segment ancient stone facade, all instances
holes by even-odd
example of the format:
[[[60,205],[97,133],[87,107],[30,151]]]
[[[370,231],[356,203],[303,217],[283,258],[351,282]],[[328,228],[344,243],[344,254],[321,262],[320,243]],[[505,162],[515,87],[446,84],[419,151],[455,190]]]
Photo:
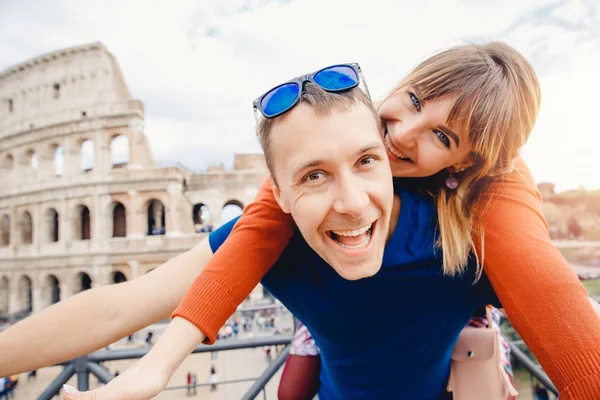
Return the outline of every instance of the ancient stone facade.
[[[266,175],[262,155],[236,155],[232,172],[216,167],[203,174],[195,174],[179,166],[157,168],[144,130],[144,108],[142,102],[132,98],[116,60],[102,44],[95,43],[53,52],[14,66],[0,73],[0,298],[0,313],[16,314],[34,312],[85,289],[132,279],[145,273],[198,243],[213,226],[219,225],[223,208],[230,205],[242,207],[253,199]]]

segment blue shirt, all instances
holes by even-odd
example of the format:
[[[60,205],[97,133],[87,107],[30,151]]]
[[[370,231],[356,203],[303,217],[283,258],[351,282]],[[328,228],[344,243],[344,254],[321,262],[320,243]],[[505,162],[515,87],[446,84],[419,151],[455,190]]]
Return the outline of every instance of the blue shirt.
[[[452,398],[445,391],[449,372],[451,353],[460,332],[470,319],[476,306],[499,303],[486,277],[473,286],[474,261],[463,276],[454,278],[443,275],[440,250],[435,248],[437,221],[437,214],[432,199],[423,194],[405,189],[398,189],[402,200],[398,224],[384,251],[382,267],[373,277],[352,281],[343,279],[311,249],[299,233],[295,235],[275,265],[263,278],[262,284],[307,326],[320,350],[322,360],[320,399],[443,399]],[[208,237],[214,252],[222,244],[238,219],[224,225]]]

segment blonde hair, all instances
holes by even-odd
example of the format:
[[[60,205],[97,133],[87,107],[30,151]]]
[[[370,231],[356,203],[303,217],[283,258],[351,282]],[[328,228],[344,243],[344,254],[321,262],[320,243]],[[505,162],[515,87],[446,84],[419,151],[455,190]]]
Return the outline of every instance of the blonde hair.
[[[481,276],[484,251],[483,228],[474,225],[473,212],[482,192],[495,177],[509,171],[512,161],[518,154],[519,148],[527,141],[537,116],[540,103],[540,88],[535,72],[525,58],[512,47],[496,41],[485,44],[470,44],[458,46],[437,54],[418,65],[391,93],[408,86],[413,87],[422,103],[450,94],[454,100],[447,119],[447,125],[456,124],[464,128],[468,140],[473,147],[472,159],[473,165],[462,172],[455,174],[461,183],[456,190],[448,190],[443,183],[448,175],[446,170],[426,179],[429,191],[435,197],[439,222],[439,237],[437,245],[442,249],[444,274],[455,275],[464,272],[471,252],[477,259],[477,278]],[[478,257],[475,246],[475,239],[480,243],[482,257]]]
[[[298,104],[304,103],[310,106],[314,111],[317,116],[326,116],[330,115],[332,111],[338,111],[345,112],[350,110],[357,104],[363,104],[371,111],[379,126],[379,117],[372,102],[363,90],[358,87],[342,92],[328,92],[311,83],[306,83],[302,90]],[[273,126],[279,119],[279,117],[269,119],[267,118],[261,118],[256,126],[256,134],[264,154],[266,164],[274,181],[275,179],[272,161],[272,153],[270,137]]]

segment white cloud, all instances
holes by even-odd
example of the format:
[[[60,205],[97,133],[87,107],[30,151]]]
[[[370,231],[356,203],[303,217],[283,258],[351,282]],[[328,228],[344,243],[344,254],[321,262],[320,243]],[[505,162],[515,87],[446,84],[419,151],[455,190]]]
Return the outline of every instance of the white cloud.
[[[147,1],[143,0],[90,2],[40,2],[36,8],[14,0],[6,2],[0,15],[0,67],[5,67],[44,52],[92,41],[102,41],[118,59],[133,95],[146,103],[146,131],[156,158],[161,164],[179,162],[194,169],[202,168],[206,163],[226,162],[229,166],[233,152],[259,150],[254,135],[251,101],[268,88],[284,80],[331,63],[357,61],[362,64],[372,95],[380,97],[395,84],[415,65],[437,50],[465,40],[501,39],[516,47],[531,61],[540,76],[543,92],[542,110],[534,132],[524,154],[537,180],[551,180],[566,188],[583,184],[589,187],[600,187],[600,180],[593,171],[600,164],[593,160],[600,145],[600,133],[592,121],[599,105],[595,93],[600,92],[600,78],[594,70],[600,63],[600,24],[598,7],[590,0],[563,2],[529,0],[504,2],[456,1],[409,1],[375,0],[357,3],[340,0],[183,0],[175,3],[164,0]]]

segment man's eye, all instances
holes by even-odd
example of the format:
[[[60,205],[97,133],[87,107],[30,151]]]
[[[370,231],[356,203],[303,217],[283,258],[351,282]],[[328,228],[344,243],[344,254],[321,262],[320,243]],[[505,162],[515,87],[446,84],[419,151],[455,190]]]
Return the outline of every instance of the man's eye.
[[[418,99],[414,93],[410,92],[409,91],[409,96],[415,108],[418,112],[420,112],[422,107],[421,104],[420,100]]]
[[[376,157],[372,156],[367,156],[365,157],[364,157],[359,161],[361,165],[368,165],[373,163],[376,161]]]
[[[318,171],[314,171],[316,172],[311,172],[306,175],[305,176],[303,180],[306,181],[316,181],[322,178],[323,177],[323,173]]]

